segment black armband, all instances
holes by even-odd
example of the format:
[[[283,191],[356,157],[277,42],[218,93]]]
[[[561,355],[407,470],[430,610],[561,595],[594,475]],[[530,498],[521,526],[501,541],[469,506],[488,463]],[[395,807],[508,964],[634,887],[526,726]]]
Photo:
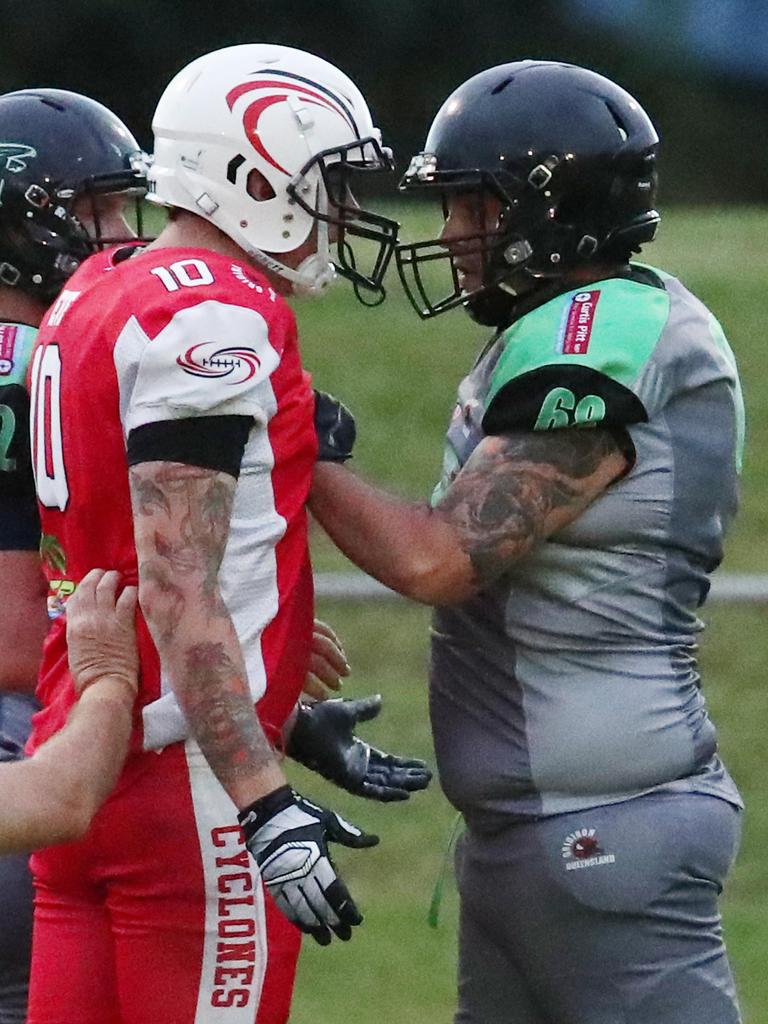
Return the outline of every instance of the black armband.
[[[127,445],[127,459],[130,466],[152,461],[174,462],[206,468],[226,473],[237,479],[245,447],[253,421],[252,416],[240,415],[222,415],[153,422],[133,429],[129,435]]]
[[[600,372],[579,364],[568,367],[558,364],[535,369],[505,383],[494,396],[484,414],[482,425],[485,433],[492,435],[518,430],[542,429],[542,420],[548,401],[558,394],[564,396],[554,403],[552,420],[543,429],[584,425],[588,422],[609,427],[623,427],[629,424],[647,422],[648,415],[640,399],[628,388]],[[591,408],[594,418],[586,417],[580,421],[579,408],[582,403]]]

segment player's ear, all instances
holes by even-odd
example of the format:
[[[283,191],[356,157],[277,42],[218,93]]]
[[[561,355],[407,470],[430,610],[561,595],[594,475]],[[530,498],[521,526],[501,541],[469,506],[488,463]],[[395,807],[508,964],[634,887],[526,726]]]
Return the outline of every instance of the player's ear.
[[[249,196],[258,202],[262,202],[274,198],[276,194],[273,187],[263,174],[258,169],[254,168],[249,173],[246,185],[246,190]]]

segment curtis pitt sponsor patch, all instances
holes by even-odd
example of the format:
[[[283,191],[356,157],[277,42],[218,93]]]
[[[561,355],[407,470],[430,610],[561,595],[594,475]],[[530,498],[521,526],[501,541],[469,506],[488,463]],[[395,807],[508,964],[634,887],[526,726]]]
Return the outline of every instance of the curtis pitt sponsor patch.
[[[572,298],[570,305],[566,309],[558,341],[557,350],[563,354],[582,355],[586,354],[588,350],[596,312],[596,308],[600,297],[600,290],[577,292]]]

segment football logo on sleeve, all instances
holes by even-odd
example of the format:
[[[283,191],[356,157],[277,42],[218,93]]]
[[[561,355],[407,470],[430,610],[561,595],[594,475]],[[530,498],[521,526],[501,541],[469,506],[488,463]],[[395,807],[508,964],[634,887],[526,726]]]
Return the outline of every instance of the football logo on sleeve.
[[[176,359],[177,364],[188,374],[209,379],[231,377],[227,383],[233,385],[243,384],[255,376],[261,365],[261,360],[253,348],[244,346],[228,347],[218,347],[216,342],[204,342],[192,346]]]

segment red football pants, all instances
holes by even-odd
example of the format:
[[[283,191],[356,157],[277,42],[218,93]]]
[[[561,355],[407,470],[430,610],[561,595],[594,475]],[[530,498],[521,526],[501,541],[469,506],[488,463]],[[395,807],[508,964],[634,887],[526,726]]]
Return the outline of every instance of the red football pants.
[[[287,1022],[301,935],[265,898],[255,865],[244,845],[233,806],[192,741],[131,757],[116,790],[98,814],[83,841],[41,851],[31,858],[37,888],[28,1024],[255,1024],[283,1024]]]

